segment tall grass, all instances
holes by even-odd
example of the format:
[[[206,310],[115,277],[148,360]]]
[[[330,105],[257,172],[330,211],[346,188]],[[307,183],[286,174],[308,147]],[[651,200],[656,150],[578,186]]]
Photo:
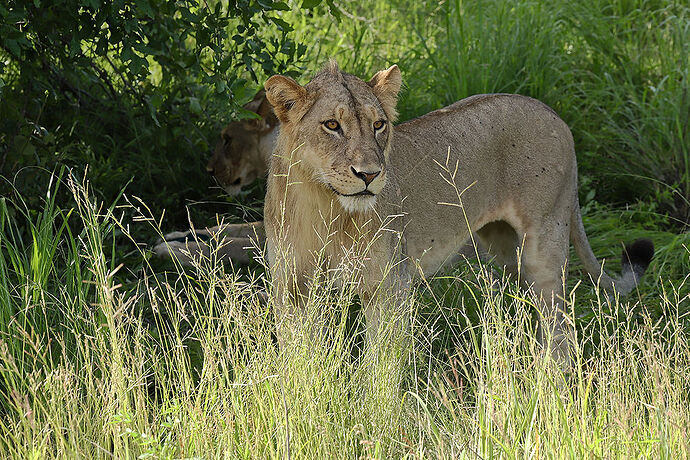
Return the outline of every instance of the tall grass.
[[[649,0],[599,0],[589,3],[562,1],[449,0],[441,2],[341,2],[347,17],[338,23],[326,18],[307,18],[297,13],[298,32],[310,46],[309,55],[317,58],[306,65],[305,76],[316,70],[330,55],[338,59],[344,69],[364,77],[392,63],[400,64],[407,89],[398,106],[403,121],[441,107],[473,94],[497,92],[518,93],[534,97],[553,107],[573,130],[581,173],[585,178],[583,199],[591,194],[601,201],[613,203],[630,202],[632,197],[657,200],[662,211],[675,217],[674,226],[682,228],[690,219],[690,60],[690,7],[682,2]]]
[[[432,84],[445,89],[444,98],[448,101],[482,92],[516,92],[538,98],[555,108],[574,131],[582,173],[597,175],[595,187],[609,199],[618,200],[656,190],[659,197],[681,221],[688,221],[689,173],[688,138],[690,134],[690,66],[690,9],[675,2],[627,1],[603,0],[595,3],[530,1],[516,3],[488,0],[465,2],[457,0],[447,3],[442,45],[428,51],[438,71]]]
[[[176,270],[160,275],[145,267],[136,285],[126,288],[117,283],[118,269],[106,251],[114,230],[130,234],[114,209],[98,203],[86,185],[67,178],[76,204],[70,214],[50,201],[55,186],[49,188],[44,215],[18,213],[22,203],[4,201],[0,210],[0,267],[4,322],[0,344],[0,456],[16,458],[393,458],[577,458],[588,457],[679,458],[690,454],[687,390],[690,384],[689,337],[681,313],[690,300],[681,287],[661,296],[659,314],[652,320],[643,301],[608,304],[604,297],[593,296],[591,317],[579,323],[574,374],[564,377],[535,341],[532,299],[492,268],[480,264],[444,281],[463,286],[467,293],[449,306],[433,295],[411,298],[412,340],[389,340],[361,351],[362,324],[352,317],[353,292],[349,283],[339,290],[327,278],[310,293],[311,312],[328,311],[330,335],[298,334],[291,348],[279,348],[275,340],[273,315],[263,293],[272,286],[262,276],[239,276],[211,257],[199,260],[190,271]],[[38,235],[31,245],[21,246],[11,235],[24,225]],[[137,221],[156,224],[144,205]],[[589,288],[575,286],[567,301],[574,306],[577,292]],[[440,311],[446,319],[442,326],[429,309]]]

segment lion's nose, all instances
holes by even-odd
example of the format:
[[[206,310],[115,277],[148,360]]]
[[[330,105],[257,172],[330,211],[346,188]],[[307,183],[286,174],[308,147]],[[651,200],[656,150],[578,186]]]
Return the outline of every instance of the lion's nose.
[[[371,172],[362,171],[357,169],[353,166],[350,167],[354,175],[360,178],[364,181],[367,187],[381,172],[381,169]]]

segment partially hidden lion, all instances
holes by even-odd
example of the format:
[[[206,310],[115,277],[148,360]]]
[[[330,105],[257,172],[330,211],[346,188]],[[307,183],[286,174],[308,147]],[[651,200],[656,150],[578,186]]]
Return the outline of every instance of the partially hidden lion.
[[[563,312],[563,272],[567,270],[569,247],[571,241],[586,271],[606,289],[626,293],[633,289],[651,261],[654,248],[650,240],[638,240],[624,249],[622,275],[615,279],[604,272],[592,251],[583,226],[577,192],[577,169],[573,138],[568,127],[551,108],[537,100],[515,94],[489,94],[473,96],[394,127],[401,73],[397,65],[379,72],[367,82],[340,70],[333,60],[304,87],[287,76],[271,76],[265,85],[266,94],[281,124],[269,170],[264,215],[268,257],[275,289],[278,319],[299,318],[308,280],[316,268],[362,267],[358,286],[367,322],[367,337],[375,337],[383,308],[408,290],[417,268],[426,276],[453,262],[473,231],[506,270],[517,273],[520,249],[520,276],[540,300],[540,338],[556,358],[569,362],[568,344],[575,331]]]
[[[206,168],[228,195],[234,196],[256,179],[265,178],[279,128],[279,122],[265,96],[265,92],[261,90],[242,108],[257,114],[258,118],[230,122],[223,130]],[[251,248],[257,245],[262,247],[265,240],[262,221],[248,223],[226,224],[195,230],[181,231],[168,233],[152,248],[156,254],[163,257],[173,257],[185,264],[191,264],[193,260],[203,255],[208,257],[211,251],[215,249],[219,258],[242,264],[250,263],[252,255]],[[209,244],[210,239],[216,239],[216,245]]]
[[[212,174],[221,187],[231,196],[237,195],[241,189],[251,183],[257,178],[265,178],[279,128],[279,124],[270,104],[266,99],[264,90],[258,92],[252,101],[245,105],[244,109],[258,114],[259,118],[231,122],[221,131],[221,139],[216,145],[213,155],[206,167],[207,171]]]

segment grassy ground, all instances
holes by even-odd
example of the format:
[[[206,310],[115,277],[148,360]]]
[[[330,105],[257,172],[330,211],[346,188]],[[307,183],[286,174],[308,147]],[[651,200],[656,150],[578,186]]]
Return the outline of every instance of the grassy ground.
[[[690,10],[681,3],[657,1],[602,1],[580,6],[577,2],[514,2],[473,0],[440,2],[343,2],[340,23],[318,10],[311,16],[296,8],[283,15],[295,28],[295,39],[310,45],[304,75],[316,70],[327,56],[335,56],[343,68],[364,77],[396,61],[404,72],[406,87],[399,105],[404,120],[471,94],[496,91],[517,92],[539,98],[553,107],[572,128],[577,146],[585,224],[595,253],[612,272],[619,269],[620,242],[650,236],[658,247],[656,256],[638,291],[625,298],[609,300],[593,286],[574,257],[566,290],[578,333],[575,371],[566,378],[549,363],[534,340],[534,311],[529,297],[493,267],[470,261],[419,285],[405,312],[409,328],[368,349],[362,349],[362,326],[353,292],[320,286],[311,297],[312,308],[332,311],[329,341],[299,335],[294,348],[279,350],[275,343],[273,317],[260,292],[272,289],[260,264],[238,270],[211,258],[190,269],[152,258],[147,248],[162,231],[186,221],[185,199],[207,196],[206,203],[189,206],[196,225],[204,225],[219,210],[238,220],[260,217],[262,183],[237,200],[217,195],[200,167],[184,174],[176,166],[126,184],[110,182],[142,167],[133,158],[119,163],[104,141],[61,145],[55,155],[68,164],[89,157],[89,167],[51,172],[32,167],[4,174],[0,206],[0,457],[17,458],[371,458],[684,458],[690,456],[690,360],[688,356],[690,296],[690,202],[689,88]],[[161,160],[144,156],[139,162],[156,165]],[[203,162],[197,151],[186,163]]]

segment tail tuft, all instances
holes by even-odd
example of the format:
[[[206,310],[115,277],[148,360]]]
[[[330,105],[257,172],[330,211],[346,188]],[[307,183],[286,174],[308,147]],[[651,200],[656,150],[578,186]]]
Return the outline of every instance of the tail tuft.
[[[648,239],[639,239],[630,244],[625,246],[622,255],[622,268],[623,272],[632,270],[638,280],[642,276],[650,264],[654,254],[654,245],[652,241]]]

